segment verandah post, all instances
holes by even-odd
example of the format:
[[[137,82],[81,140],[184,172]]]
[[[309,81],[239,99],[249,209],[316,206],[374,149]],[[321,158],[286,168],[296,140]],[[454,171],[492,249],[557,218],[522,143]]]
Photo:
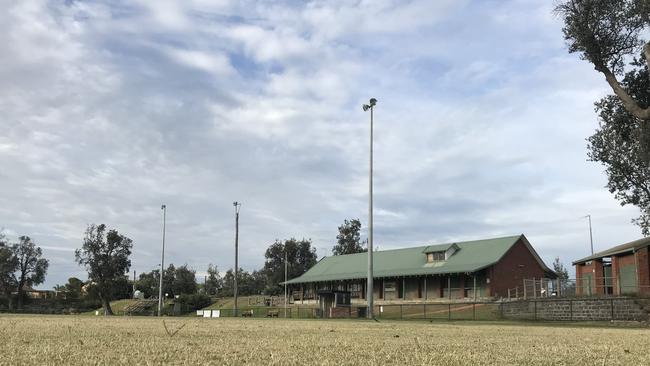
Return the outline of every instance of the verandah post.
[[[474,297],[474,301],[476,301],[477,297],[476,286],[477,282],[476,279],[476,275],[474,275],[473,278],[473,289]]]

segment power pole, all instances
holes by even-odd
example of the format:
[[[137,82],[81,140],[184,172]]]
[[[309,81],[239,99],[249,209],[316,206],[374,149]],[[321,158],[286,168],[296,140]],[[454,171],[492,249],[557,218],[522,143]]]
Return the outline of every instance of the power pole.
[[[236,201],[232,203],[235,208],[235,258],[234,283],[234,308],[233,310],[235,318],[238,312],[238,243],[239,221],[239,214],[241,203]]]
[[[165,241],[166,221],[166,206],[164,203],[161,207],[163,214],[163,222],[162,245],[162,250],[161,261],[160,274],[159,287],[158,316],[160,317],[162,312],[163,302],[163,282],[164,260]]]
[[[594,254],[593,243],[592,224],[591,219],[591,215],[589,214],[583,217],[588,218],[589,226],[590,240],[591,252],[592,256]]]
[[[377,101],[375,98],[371,98],[368,104],[363,104],[363,110],[366,111],[370,108],[370,144],[369,167],[369,223],[368,250],[368,267],[367,290],[367,299],[368,303],[367,316],[370,319],[374,318],[373,313],[374,300],[373,297],[373,123],[374,125],[373,117],[374,107]]]

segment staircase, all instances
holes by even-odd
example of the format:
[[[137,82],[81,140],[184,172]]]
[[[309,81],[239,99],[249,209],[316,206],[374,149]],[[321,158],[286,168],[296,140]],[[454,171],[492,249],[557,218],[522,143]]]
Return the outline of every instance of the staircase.
[[[149,300],[140,300],[133,303],[124,308],[125,314],[130,315],[140,315],[149,314],[156,309],[158,303],[158,299],[151,299]]]

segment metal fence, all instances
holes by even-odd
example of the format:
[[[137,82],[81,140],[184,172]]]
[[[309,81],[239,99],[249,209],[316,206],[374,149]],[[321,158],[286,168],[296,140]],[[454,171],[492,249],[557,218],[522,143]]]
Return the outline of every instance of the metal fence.
[[[399,304],[374,305],[374,314],[377,319],[424,320],[495,320],[501,318],[499,303],[489,302],[458,302],[454,303]],[[362,305],[339,306],[329,308],[324,311],[318,308],[310,307],[289,307],[285,310],[281,307],[259,307],[238,309],[236,315],[233,309],[219,309],[219,317],[231,317],[280,318],[308,319],[329,318],[365,318],[367,307]]]
[[[508,289],[507,298],[511,300],[516,299],[532,299],[552,297],[578,297],[601,296],[642,295],[650,295],[650,286],[640,285],[633,283],[626,283],[614,277],[590,277],[578,279],[550,279],[546,278],[532,279],[523,279],[521,285],[513,288]]]

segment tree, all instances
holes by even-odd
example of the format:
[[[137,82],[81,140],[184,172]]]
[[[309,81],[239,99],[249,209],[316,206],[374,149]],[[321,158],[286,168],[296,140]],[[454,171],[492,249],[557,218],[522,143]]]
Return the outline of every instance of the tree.
[[[212,296],[216,296],[219,292],[223,286],[223,282],[220,276],[216,265],[209,264],[205,286],[205,291],[207,295]]]
[[[563,33],[570,53],[578,52],[582,58],[592,63],[597,71],[603,74],[606,80],[627,111],[640,121],[650,121],[650,106],[637,98],[617,79],[624,74],[626,59],[630,56],[637,56],[640,52],[645,60],[645,66],[650,66],[650,43],[640,38],[650,30],[650,1],[646,0],[569,0],[559,3],[554,10],[563,17],[564,23]]]
[[[67,299],[77,299],[81,298],[82,290],[84,283],[83,281],[75,277],[71,277],[65,285],[57,285],[54,287],[55,291],[64,293]]]
[[[617,97],[610,95],[600,100],[595,106],[599,116],[599,126],[594,135],[588,138],[588,156],[591,161],[599,162],[605,166],[605,172],[608,178],[607,188],[623,206],[629,204],[639,207],[641,214],[637,219],[631,220],[640,227],[644,236],[650,235],[650,124],[640,124],[637,119],[626,109],[622,101]],[[637,60],[636,64],[642,66],[637,70],[633,70],[627,73],[621,83],[641,104],[650,105],[650,79],[647,67]]]
[[[564,282],[569,279],[569,275],[568,271],[564,266],[559,257],[556,257],[553,263],[553,269],[556,274],[557,274],[559,279]]]
[[[279,284],[285,280],[285,252],[286,250],[288,269],[288,280],[302,275],[317,262],[316,249],[311,246],[311,239],[307,240],[303,239],[299,241],[294,238],[283,241],[276,240],[265,252],[266,261],[263,269],[266,279],[266,288],[265,292],[270,295],[276,295],[283,292],[283,287]]]
[[[346,219],[342,225],[338,227],[337,243],[332,250],[333,255],[341,255],[359,253],[368,251],[362,245],[360,235],[361,223],[359,219],[354,219],[348,220]]]
[[[171,292],[172,296],[181,295],[195,294],[197,291],[197,285],[195,277],[195,271],[191,269],[186,264],[177,268],[174,272],[173,279],[171,287]]]
[[[5,295],[8,298],[10,310],[13,306],[11,294],[16,287],[14,280],[14,273],[18,267],[18,261],[12,250],[8,245],[5,235],[0,230],[0,293]]]
[[[144,272],[140,274],[136,283],[136,290],[140,291],[144,294],[145,298],[149,298],[156,297],[158,293],[159,279],[159,270],[154,270],[150,272]]]
[[[113,315],[110,305],[115,289],[118,283],[129,270],[131,263],[129,258],[133,244],[131,239],[119,233],[113,229],[106,232],[106,227],[104,224],[96,225],[92,224],[87,227],[82,248],[75,251],[75,259],[77,263],[87,269],[89,278],[95,284],[106,315]]]
[[[14,279],[13,281],[16,285],[18,309],[22,308],[25,286],[29,287],[43,283],[46,275],[49,264],[47,259],[42,258],[42,251],[40,247],[37,247],[30,237],[26,236],[21,236],[18,243],[13,244],[11,248],[18,263],[17,270],[13,273]]]

